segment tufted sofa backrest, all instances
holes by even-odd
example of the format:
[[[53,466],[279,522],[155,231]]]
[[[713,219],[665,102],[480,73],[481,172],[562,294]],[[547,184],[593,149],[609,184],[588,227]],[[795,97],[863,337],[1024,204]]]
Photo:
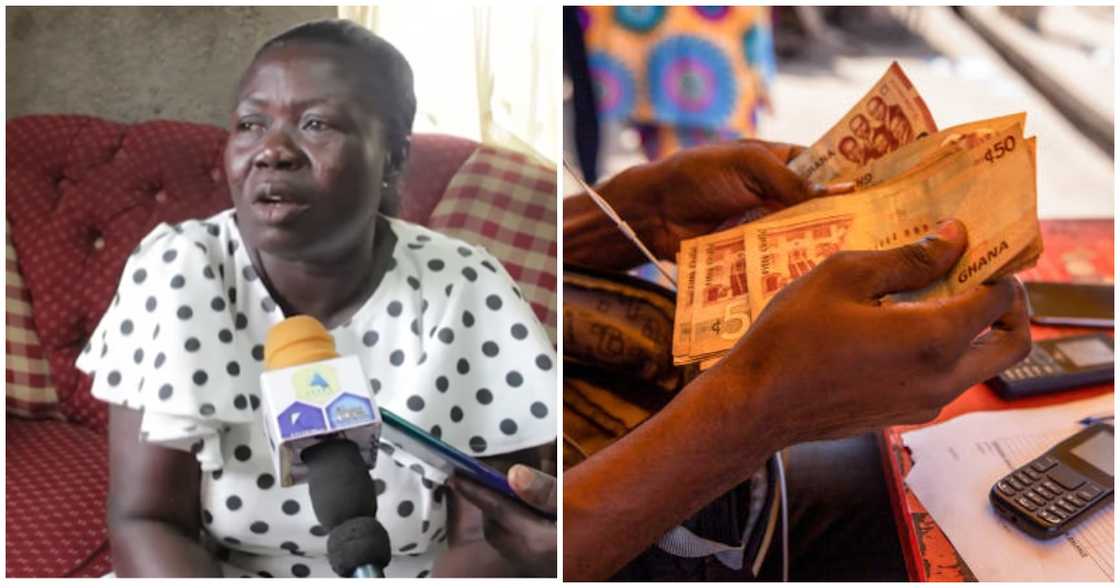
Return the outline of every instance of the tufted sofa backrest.
[[[167,120],[122,124],[88,116],[47,115],[14,118],[7,123],[7,214],[21,272],[32,295],[34,322],[48,360],[64,418],[102,430],[106,427],[106,406],[89,396],[89,380],[72,365],[109,303],[129,252],[158,224],[208,216],[232,206],[221,162],[227,131],[214,126]],[[455,172],[479,145],[473,141],[438,135],[416,135],[402,193],[402,218],[425,225]]]

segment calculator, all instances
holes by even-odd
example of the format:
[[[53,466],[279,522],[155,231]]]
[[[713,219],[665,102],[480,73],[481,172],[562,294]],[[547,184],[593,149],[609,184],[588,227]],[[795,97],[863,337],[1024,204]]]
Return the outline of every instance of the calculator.
[[[1054,538],[1075,526],[1094,512],[1113,502],[1113,487],[1114,438],[1112,425],[1098,423],[1061,442],[1042,455],[997,481],[990,490],[989,499],[998,514],[1031,536],[1041,539]]]
[[[987,382],[1004,399],[1013,399],[1112,381],[1114,377],[1114,345],[1112,336],[1104,334],[1092,334],[1035,341],[1027,358],[1003,371]]]

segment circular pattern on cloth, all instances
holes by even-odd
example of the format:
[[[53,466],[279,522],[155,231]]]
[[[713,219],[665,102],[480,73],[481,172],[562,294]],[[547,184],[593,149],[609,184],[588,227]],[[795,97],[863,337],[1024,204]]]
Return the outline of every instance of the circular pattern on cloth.
[[[663,6],[616,6],[613,11],[614,20],[624,28],[634,32],[645,33],[651,31],[664,19],[667,9]]]
[[[97,376],[94,393],[120,403],[141,398],[155,443],[192,452],[203,466],[222,468],[205,471],[201,502],[207,531],[229,555],[223,562],[253,575],[289,576],[295,574],[317,576],[329,571],[322,556],[327,532],[316,523],[305,487],[284,488],[272,469],[270,448],[260,429],[258,385],[267,326],[281,318],[263,280],[246,278],[244,247],[231,258],[212,259],[189,237],[194,232],[214,258],[223,255],[227,239],[212,240],[198,231],[196,220],[183,223],[188,242],[169,233],[135,258],[123,273],[119,305],[106,317],[85,353],[91,363],[106,345],[114,358]],[[376,293],[351,320],[332,330],[341,351],[359,358],[379,401],[432,435],[476,456],[516,449],[556,432],[555,424],[534,417],[533,401],[550,413],[554,380],[541,366],[554,369],[555,354],[537,328],[528,305],[509,294],[517,288],[486,252],[436,235],[414,237],[425,246],[414,251],[405,246],[419,229],[391,220],[398,235],[398,269],[384,278],[389,289]],[[401,448],[382,443],[377,467],[372,471],[382,505],[383,523],[397,543],[397,555],[412,545],[397,574],[412,575],[431,566],[431,559],[446,536],[446,490],[430,476],[431,468]],[[166,280],[177,274],[184,277],[178,287],[170,287]],[[214,267],[215,280],[204,279],[203,267]],[[177,252],[169,263],[163,258],[171,243]],[[215,279],[228,266],[228,283]],[[156,324],[163,324],[162,333],[149,334]],[[423,368],[412,367],[430,355]],[[436,532],[421,532],[425,522]],[[449,280],[455,289],[444,295]],[[222,223],[232,228],[228,213]]]
[[[596,52],[589,55],[588,64],[598,106],[599,114],[606,120],[616,120],[629,118],[635,106],[636,98],[636,85],[632,75],[625,65],[612,56],[602,52]]]
[[[592,23],[592,16],[588,10],[585,7],[581,6],[576,8],[576,15],[581,31],[586,32]]]
[[[730,7],[726,6],[694,6],[693,9],[700,17],[713,22],[722,20],[730,13]]]
[[[768,26],[756,24],[750,27],[743,36],[742,45],[745,59],[750,66],[759,71],[764,81],[768,83],[772,81],[776,74],[776,60],[772,32]]]
[[[703,38],[681,35],[666,38],[655,46],[648,57],[647,77],[650,87],[650,99],[658,119],[667,124],[719,128],[732,112],[737,94],[734,72],[730,61],[717,46]]]

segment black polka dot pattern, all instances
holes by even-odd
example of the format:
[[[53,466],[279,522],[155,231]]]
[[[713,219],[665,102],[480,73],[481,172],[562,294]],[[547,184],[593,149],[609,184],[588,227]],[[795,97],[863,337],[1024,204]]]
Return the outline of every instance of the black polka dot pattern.
[[[94,394],[127,396],[135,407],[180,416],[174,431],[144,430],[144,437],[195,454],[205,471],[201,520],[226,547],[224,553],[254,576],[310,576],[329,571],[317,561],[288,559],[278,562],[243,551],[247,545],[264,546],[286,557],[313,557],[328,534],[301,493],[282,486],[270,463],[272,452],[260,426],[259,376],[264,368],[264,334],[289,310],[278,306],[268,281],[246,261],[255,254],[230,237],[237,234],[230,211],[225,220],[182,222],[179,234],[163,225],[167,237],[145,240],[122,274],[119,293],[98,332],[84,341],[86,361],[104,366],[95,380]],[[430,434],[476,457],[527,448],[555,435],[556,353],[538,332],[530,306],[488,253],[390,220],[398,241],[389,269],[372,298],[331,330],[341,352],[359,357],[377,402],[405,417]],[[418,561],[406,567],[409,575],[430,575],[428,541],[446,542],[447,491],[430,468],[405,451],[382,442],[377,468],[371,470],[383,518],[402,561]],[[177,434],[186,437],[184,442],[162,441]]]

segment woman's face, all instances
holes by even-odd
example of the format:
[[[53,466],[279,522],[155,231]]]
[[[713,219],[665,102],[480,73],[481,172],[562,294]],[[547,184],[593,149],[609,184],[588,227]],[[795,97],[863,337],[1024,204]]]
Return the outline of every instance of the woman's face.
[[[289,260],[336,262],[363,241],[362,236],[373,230],[387,154],[381,125],[367,105],[371,97],[362,93],[361,77],[345,65],[355,60],[345,49],[321,44],[299,43],[270,49],[251,65],[241,84],[231,119],[232,129],[225,153],[225,167],[240,229],[248,245]]]

